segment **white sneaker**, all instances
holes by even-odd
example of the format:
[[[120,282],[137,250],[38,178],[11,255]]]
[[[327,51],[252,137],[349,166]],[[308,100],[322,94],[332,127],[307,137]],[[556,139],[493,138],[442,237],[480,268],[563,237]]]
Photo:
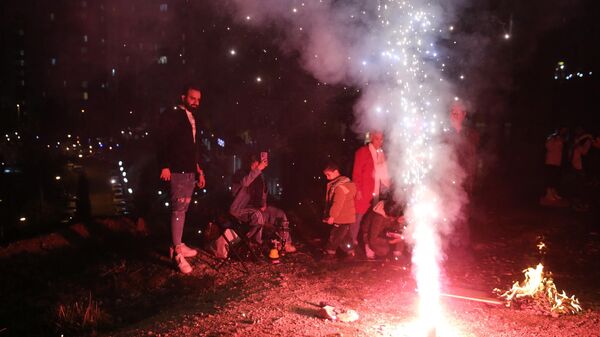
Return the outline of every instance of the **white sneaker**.
[[[371,250],[368,244],[365,244],[365,252],[367,259],[375,259],[375,254],[373,250]]]
[[[185,274],[188,274],[192,272],[192,268],[185,258],[182,254],[178,254],[175,256],[175,260],[180,271]]]
[[[287,253],[293,253],[297,251],[297,248],[291,243],[286,243],[284,247],[284,251]]]
[[[190,248],[183,243],[179,244],[174,247],[170,247],[170,258],[173,258],[174,255],[181,255],[184,257],[193,257],[197,255],[197,250]]]

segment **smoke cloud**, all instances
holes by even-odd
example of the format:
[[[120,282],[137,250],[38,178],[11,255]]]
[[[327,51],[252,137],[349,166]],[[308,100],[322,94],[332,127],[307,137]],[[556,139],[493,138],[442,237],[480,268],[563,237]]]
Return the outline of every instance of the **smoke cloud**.
[[[458,7],[450,6],[447,1],[342,1],[328,0],[310,1],[252,0],[231,0],[226,3],[236,19],[258,28],[271,30],[284,52],[297,54],[301,65],[319,81],[355,86],[362,94],[353,108],[356,119],[355,132],[381,130],[385,132],[388,167],[396,186],[396,197],[407,200],[408,207],[405,213],[410,222],[405,238],[412,246],[413,271],[420,291],[420,317],[430,317],[427,326],[435,326],[441,317],[437,303],[440,290],[438,263],[444,258],[442,249],[445,237],[452,233],[453,225],[460,219],[463,207],[468,200],[462,187],[465,173],[459,164],[455,149],[445,141],[450,107],[455,100],[454,87],[445,77],[446,63],[451,62],[444,46],[439,45],[448,35]]]

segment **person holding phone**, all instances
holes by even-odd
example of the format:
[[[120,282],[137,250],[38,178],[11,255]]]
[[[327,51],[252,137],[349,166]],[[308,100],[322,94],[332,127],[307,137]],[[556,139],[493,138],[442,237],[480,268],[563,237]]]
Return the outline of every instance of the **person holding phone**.
[[[267,188],[262,172],[268,165],[268,156],[267,152],[261,152],[259,158],[255,155],[251,155],[246,159],[245,168],[239,170],[234,174],[232,188],[234,199],[230,207],[230,214],[240,221],[248,224],[251,227],[246,236],[258,245],[262,245],[263,241],[263,229],[266,225],[271,228],[275,227],[275,223],[280,223],[283,228],[282,232],[285,243],[284,250],[289,253],[295,252],[296,248],[293,246],[289,232],[289,222],[285,213],[281,210],[267,204]]]

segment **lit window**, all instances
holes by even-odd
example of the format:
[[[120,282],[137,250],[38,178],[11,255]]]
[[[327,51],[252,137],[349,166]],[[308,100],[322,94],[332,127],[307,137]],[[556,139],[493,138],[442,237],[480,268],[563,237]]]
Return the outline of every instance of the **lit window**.
[[[167,56],[160,56],[158,60],[158,63],[161,64],[167,64]]]
[[[54,13],[50,13],[50,20],[53,21],[54,21],[55,17],[55,14]]]
[[[83,92],[83,100],[88,100],[89,97],[88,92]]]
[[[162,4],[160,4],[160,11],[162,12],[166,12],[168,9],[168,4],[164,3]]]
[[[86,42],[88,42],[88,36],[86,35],[83,36],[83,41]]]
[[[111,73],[113,77],[116,75],[116,69],[114,68],[112,68]]]
[[[19,53],[21,56],[24,56],[25,52],[24,50],[20,50]]]
[[[20,83],[20,85],[24,87],[25,85],[25,80],[21,80]]]
[[[52,66],[53,65],[56,65],[57,61],[56,58],[51,58],[50,62]]]

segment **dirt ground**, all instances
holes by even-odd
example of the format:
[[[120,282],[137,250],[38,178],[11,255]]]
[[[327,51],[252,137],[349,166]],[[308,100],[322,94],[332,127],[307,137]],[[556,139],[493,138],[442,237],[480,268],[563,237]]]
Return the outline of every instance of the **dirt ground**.
[[[83,335],[106,336],[416,336],[415,326],[418,299],[408,261],[367,261],[362,259],[323,261],[318,254],[318,239],[299,242],[299,252],[282,257],[280,264],[274,265],[265,260],[244,263],[250,271],[244,273],[239,262],[233,261],[217,271],[212,268],[215,260],[203,253],[191,260],[194,270],[190,276],[177,273],[167,257],[165,243],[155,236],[141,236],[128,233],[93,230],[84,237],[79,234],[65,235],[69,244],[51,248],[38,240],[39,249],[7,254],[9,247],[0,249],[0,336],[68,336]],[[493,298],[492,288],[508,289],[513,282],[523,279],[522,270],[541,262],[551,271],[558,288],[580,299],[583,310],[581,314],[557,317],[494,305],[446,297],[441,298],[445,325],[437,331],[437,336],[600,336],[600,230],[596,212],[577,213],[567,209],[542,208],[536,205],[511,206],[489,203],[485,205],[471,205],[477,209],[470,220],[474,227],[470,246],[447,249],[443,265],[443,290],[448,293]],[[325,303],[339,310],[355,310],[360,317],[357,321],[347,323],[323,319],[319,315],[319,303]],[[548,245],[548,253],[541,257],[535,245],[541,238]]]

